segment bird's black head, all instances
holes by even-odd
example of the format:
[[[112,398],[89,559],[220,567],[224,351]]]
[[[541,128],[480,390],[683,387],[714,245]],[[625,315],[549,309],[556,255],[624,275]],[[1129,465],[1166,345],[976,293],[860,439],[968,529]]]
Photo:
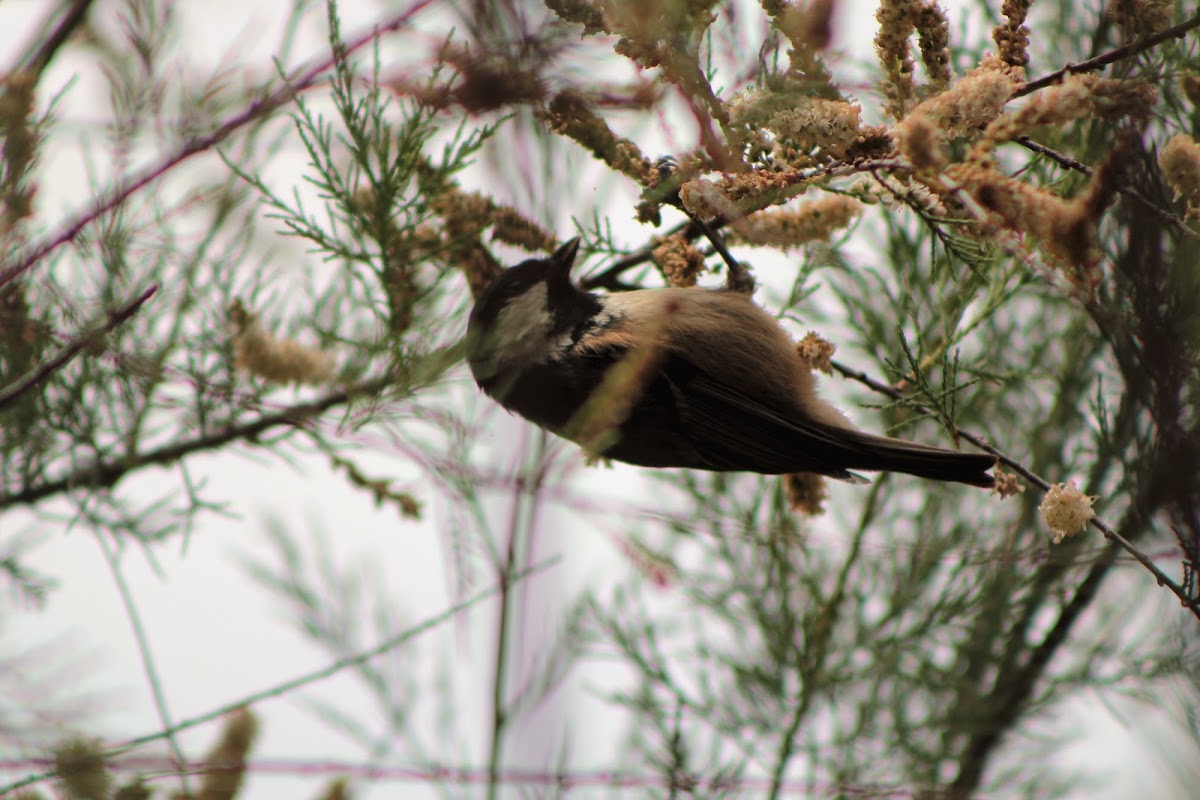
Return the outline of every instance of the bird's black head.
[[[593,312],[594,298],[572,284],[570,273],[579,245],[579,238],[574,238],[565,243],[548,258],[528,260],[503,271],[481,294],[470,314],[467,337],[467,358],[476,380],[481,383],[495,377],[499,372],[528,363],[540,363],[548,359],[553,339],[579,324],[581,317]]]

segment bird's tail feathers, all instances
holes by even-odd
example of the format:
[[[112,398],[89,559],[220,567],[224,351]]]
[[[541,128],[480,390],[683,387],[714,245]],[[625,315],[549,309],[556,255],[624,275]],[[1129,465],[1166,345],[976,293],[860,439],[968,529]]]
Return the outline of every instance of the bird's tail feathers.
[[[994,485],[994,479],[987,471],[996,466],[996,457],[985,453],[965,453],[852,430],[847,438],[852,447],[861,456],[845,465],[850,469],[860,469],[872,471],[895,471],[930,479],[961,483],[988,488]]]

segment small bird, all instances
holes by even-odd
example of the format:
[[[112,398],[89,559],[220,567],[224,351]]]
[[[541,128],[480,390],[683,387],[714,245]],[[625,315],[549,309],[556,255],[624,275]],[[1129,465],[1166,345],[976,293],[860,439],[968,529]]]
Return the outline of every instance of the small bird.
[[[731,271],[729,287],[643,289],[601,295],[581,290],[569,275],[580,243],[575,237],[547,258],[527,260],[502,272],[483,292],[469,315],[466,357],[478,387],[508,410],[603,457],[642,466],[779,474],[808,472],[857,483],[866,481],[850,470],[895,471],[931,479],[991,487],[994,457],[965,453],[874,435],[855,429],[836,407],[816,396],[816,380],[809,365],[797,355],[792,339],[771,315],[753,302]]]

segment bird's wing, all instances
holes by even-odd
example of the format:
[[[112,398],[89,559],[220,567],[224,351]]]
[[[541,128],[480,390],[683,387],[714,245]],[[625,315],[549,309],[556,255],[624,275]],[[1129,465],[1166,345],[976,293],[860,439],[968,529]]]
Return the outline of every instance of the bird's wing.
[[[719,380],[680,357],[672,355],[664,364],[663,377],[671,384],[679,414],[695,448],[717,470],[744,470],[768,473],[811,472],[854,482],[866,481],[849,469],[900,471],[926,477],[988,486],[993,479],[985,472],[994,465],[994,459],[986,454],[958,452],[885,437],[832,425],[774,408]]]
[[[602,452],[605,456],[639,465],[780,474],[809,472],[855,483],[866,483],[866,479],[849,470],[898,471],[939,480],[990,486],[993,478],[985,472],[995,464],[987,454],[958,452],[875,435],[814,420],[794,410],[776,408],[716,378],[677,353],[665,353],[657,370],[642,386],[620,425],[618,440]],[[574,365],[571,395],[584,398],[596,391],[610,368],[628,354],[626,348],[614,345],[592,349]]]
[[[861,458],[862,453],[844,434],[852,432],[810,420],[787,416],[738,390],[716,379],[678,355],[671,355],[664,364],[663,377],[671,386],[681,420],[690,433],[691,442],[715,471],[752,471],[771,474],[811,472],[855,482],[866,482],[846,469]]]

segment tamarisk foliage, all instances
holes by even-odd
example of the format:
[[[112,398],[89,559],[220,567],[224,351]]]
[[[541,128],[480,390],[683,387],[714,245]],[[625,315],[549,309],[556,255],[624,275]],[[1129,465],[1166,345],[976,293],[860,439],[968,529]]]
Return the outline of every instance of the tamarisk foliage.
[[[396,524],[427,526],[442,546],[450,610],[407,629],[386,580],[340,569],[324,530],[306,545],[279,520],[265,527],[275,560],[244,565],[304,633],[365,693],[380,719],[360,720],[335,703],[309,707],[363,751],[362,779],[421,779],[447,795],[615,786],[674,796],[1060,797],[1129,774],[1154,777],[1156,797],[1196,788],[1200,511],[1200,14],[1168,0],[878,1],[868,25],[850,0],[572,0],[410,3],[350,27],[337,3],[291,5],[270,63],[208,73],[180,65],[182,16],[178,5],[128,0],[119,12],[78,0],[35,23],[27,52],[10,54],[0,89],[0,576],[12,613],[37,614],[59,578],[35,558],[45,540],[81,526],[98,542],[135,630],[160,729],[149,736],[101,743],[88,735],[41,749],[37,765],[0,788],[36,794],[49,779],[68,797],[144,797],[164,783],[181,796],[242,796],[269,713],[244,707],[309,685],[287,679],[188,721],[175,720],[121,563],[130,544],[151,558],[229,513],[283,508],[286,498],[214,496],[205,482],[214,460],[256,454],[277,467],[321,465]],[[524,429],[514,447],[488,406],[463,389],[460,342],[467,308],[503,266],[552,249],[569,235],[581,235],[582,284],[596,290],[719,284],[712,272],[747,267],[760,287],[756,299],[794,327],[798,352],[861,425],[918,441],[991,451],[1002,463],[994,493],[883,476],[866,486],[827,485],[821,478],[584,469],[579,455]],[[402,644],[490,598],[486,637],[466,624],[456,634],[487,654],[468,687],[452,657]],[[1097,705],[1123,715],[1157,760],[1071,759],[1070,745],[1098,719]],[[75,144],[92,182],[70,202],[57,197],[48,153],[62,153],[67,116],[104,115],[105,136]],[[586,562],[601,551],[627,568],[544,598],[522,583],[547,551]],[[554,730],[525,728],[575,675],[591,690]],[[104,78],[107,106],[77,113],[67,54]],[[191,762],[177,734],[224,712],[227,728],[210,756]],[[625,725],[626,741],[567,745],[595,716]],[[54,692],[40,684],[26,740],[42,742]],[[134,758],[159,738],[171,752],[167,769]],[[300,32],[319,23],[327,44],[303,52]],[[354,783],[335,779],[323,796],[352,796]],[[84,715],[53,709],[72,728],[87,728]],[[534,648],[524,636],[549,627],[551,639]]]

